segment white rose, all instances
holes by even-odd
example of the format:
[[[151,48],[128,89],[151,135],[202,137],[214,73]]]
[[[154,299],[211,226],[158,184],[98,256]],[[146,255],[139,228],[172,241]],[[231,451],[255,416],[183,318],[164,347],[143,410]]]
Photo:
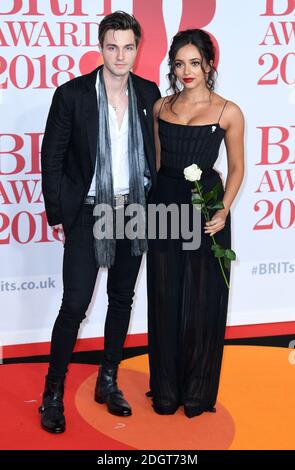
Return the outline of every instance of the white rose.
[[[184,169],[184,176],[186,180],[193,182],[198,181],[201,179],[202,171],[196,164],[192,164]]]

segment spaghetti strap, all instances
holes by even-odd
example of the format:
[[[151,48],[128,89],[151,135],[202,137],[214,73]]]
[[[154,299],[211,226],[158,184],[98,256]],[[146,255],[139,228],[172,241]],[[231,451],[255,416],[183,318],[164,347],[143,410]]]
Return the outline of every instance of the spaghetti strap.
[[[219,117],[218,122],[219,123],[221,117],[225,107],[228,101],[229,100],[225,100],[225,102],[223,106],[222,110]]]
[[[158,118],[160,118],[160,114],[164,103],[166,100],[166,98],[170,98],[168,97],[164,97],[161,104],[158,115]]]

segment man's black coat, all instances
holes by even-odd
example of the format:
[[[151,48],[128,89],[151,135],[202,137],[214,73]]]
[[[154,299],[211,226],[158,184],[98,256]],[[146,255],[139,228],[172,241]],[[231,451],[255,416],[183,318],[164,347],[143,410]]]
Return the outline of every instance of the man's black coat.
[[[82,207],[85,196],[88,194],[95,168],[96,153],[98,136],[98,110],[96,86],[95,88],[98,68],[89,74],[75,78],[57,88],[54,95],[48,117],[41,152],[42,174],[42,187],[47,217],[49,225],[63,224],[64,231],[68,232],[73,225]],[[143,136],[145,152],[151,175],[152,185],[156,183],[156,171],[155,150],[153,132],[153,105],[160,95],[157,85],[132,73],[133,84],[137,98],[138,110]]]

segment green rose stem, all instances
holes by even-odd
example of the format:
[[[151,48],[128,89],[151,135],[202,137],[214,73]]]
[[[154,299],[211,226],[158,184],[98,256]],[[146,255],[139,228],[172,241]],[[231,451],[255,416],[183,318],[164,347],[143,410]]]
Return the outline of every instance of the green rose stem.
[[[225,273],[223,265],[221,261],[221,257],[218,257],[218,260],[222,273],[224,279],[227,287],[230,288],[228,280]],[[210,216],[207,208],[205,204],[203,204],[201,205],[202,209],[203,214],[204,212],[205,219],[207,222],[210,221]],[[197,180],[194,181],[196,182],[194,182],[199,194],[203,200],[203,194],[201,189]],[[216,247],[217,243],[213,234],[211,237],[214,245],[215,245]]]

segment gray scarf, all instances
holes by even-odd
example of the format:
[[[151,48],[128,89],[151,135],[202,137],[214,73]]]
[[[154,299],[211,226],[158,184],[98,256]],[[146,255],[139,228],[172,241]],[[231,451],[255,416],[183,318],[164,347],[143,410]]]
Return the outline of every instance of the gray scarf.
[[[104,204],[112,208],[111,213],[108,209],[103,216],[105,221],[105,236],[99,239],[95,235],[94,242],[96,261],[98,267],[110,267],[114,264],[116,248],[116,234],[115,230],[116,216],[116,210],[113,209],[114,205],[114,200],[111,155],[111,144],[109,124],[108,102],[103,74],[103,68],[100,69],[98,98],[99,112],[99,132],[97,149],[96,190],[96,204]],[[135,256],[142,255],[147,249],[147,243],[145,221],[145,213],[146,203],[144,183],[144,178],[147,167],[146,163],[142,133],[137,108],[137,100],[132,81],[131,75],[129,73],[128,84],[128,112],[129,116],[128,127],[128,149],[129,171],[129,204],[137,204],[141,205],[142,209],[136,216],[138,221],[139,229],[135,238],[131,240],[131,254]],[[98,216],[94,219],[98,222]]]

